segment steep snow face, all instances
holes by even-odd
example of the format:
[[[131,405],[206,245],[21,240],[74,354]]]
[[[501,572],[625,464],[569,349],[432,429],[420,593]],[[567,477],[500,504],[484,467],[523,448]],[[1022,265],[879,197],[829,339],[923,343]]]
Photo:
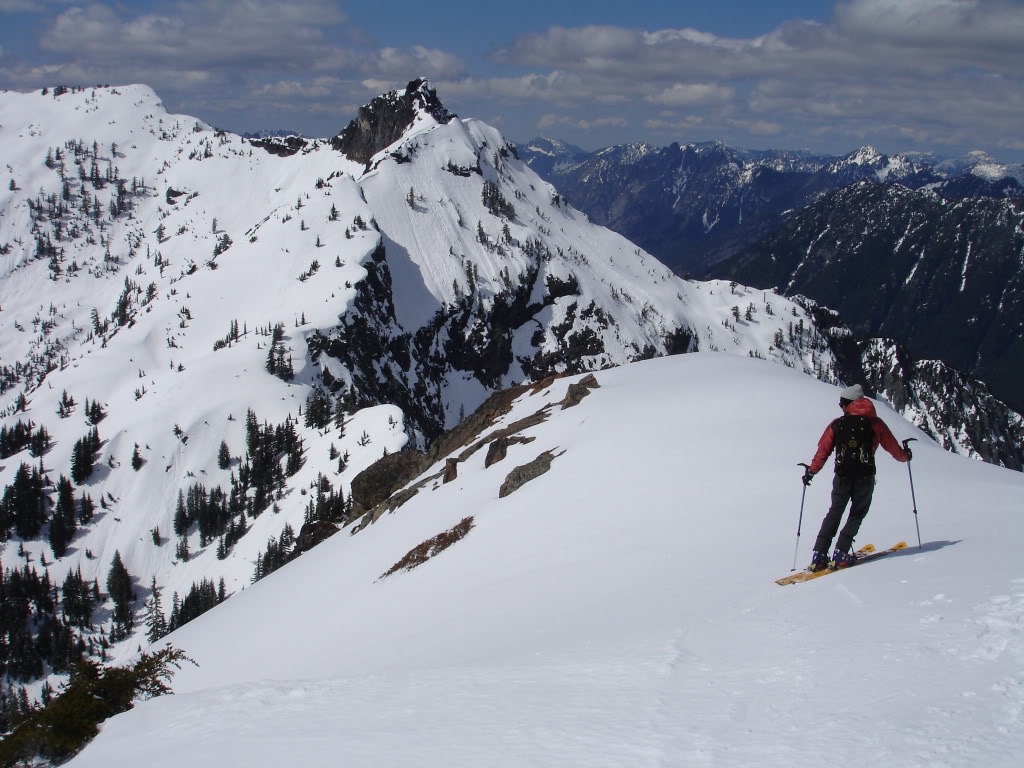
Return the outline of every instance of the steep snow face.
[[[835,364],[804,309],[775,295],[726,283],[685,282],[627,240],[591,223],[530,171],[496,130],[475,120],[425,118],[365,160],[354,162],[325,141],[250,142],[164,110],[150,88],[126,87],[0,95],[0,168],[7,170],[0,192],[0,408],[3,427],[47,428],[51,444],[42,456],[25,446],[0,461],[0,485],[11,485],[20,467],[40,468],[49,482],[72,477],[76,514],[88,496],[97,507],[93,519],[81,521],[59,559],[51,542],[55,489],[46,486],[41,532],[3,543],[3,564],[45,566],[54,584],[79,567],[85,579],[103,584],[117,552],[135,581],[139,622],[154,579],[166,607],[204,579],[237,593],[260,573],[269,542],[289,542],[332,493],[347,495],[353,476],[383,455],[436,435],[476,407],[495,387],[560,374],[572,374],[672,352],[707,350],[772,360],[829,379]],[[97,427],[94,470],[78,477],[75,445]],[[124,647],[136,648],[145,628],[139,625]],[[270,435],[261,450],[253,434]]]
[[[808,461],[822,428],[838,413],[836,389],[778,366],[731,356],[698,354],[642,362],[597,373],[598,386],[575,408],[558,407],[573,379],[521,395],[492,430],[503,429],[552,404],[546,421],[524,429],[504,460],[485,468],[485,449],[460,460],[455,480],[429,482],[407,503],[354,535],[343,533],[167,638],[200,664],[183,668],[174,682],[176,695],[154,700],[110,721],[71,766],[148,765],[301,764],[598,766],[688,764],[791,766],[827,753],[871,754],[892,765],[990,765],[1010,768],[1024,748],[1024,732],[1016,726],[1024,699],[1019,673],[1024,659],[1022,569],[1014,551],[1024,531],[1020,508],[1024,476],[947,454],[879,402],[878,411],[899,440],[916,437],[913,475],[923,547],[918,549],[907,468],[880,452],[875,498],[857,542],[887,546],[903,539],[912,546],[899,555],[790,588],[772,583],[792,567],[801,491],[799,461]],[[829,478],[823,474],[807,489],[796,565],[802,567],[829,499]],[[412,549],[472,517],[469,534],[420,566],[381,577]],[[549,471],[500,499],[505,476],[545,452],[553,456]]]
[[[268,539],[301,527],[311,498],[306,492],[323,472],[338,489],[385,451],[399,451],[408,440],[401,410],[391,405],[347,411],[345,430],[305,428],[301,411],[321,371],[306,350],[305,337],[315,328],[333,325],[354,299],[379,235],[352,225],[353,218],[373,219],[347,169],[361,168],[325,148],[286,159],[254,149],[234,135],[216,133],[193,118],[167,114],[148,87],[129,86],[45,95],[0,93],[0,142],[14,190],[6,182],[0,200],[0,246],[3,250],[0,298],[3,427],[24,423],[48,429],[53,446],[42,458],[25,449],[3,458],[0,484],[9,485],[20,465],[43,466],[51,483],[72,473],[74,445],[91,430],[85,402],[99,403],[106,416],[96,425],[102,442],[89,478],[75,484],[76,509],[86,495],[97,505],[92,523],[80,525],[65,556],[55,560],[45,525],[39,537],[3,544],[3,566],[47,566],[54,584],[79,567],[85,580],[104,583],[116,551],[135,580],[140,610],[153,577],[163,591],[165,607],[203,579],[224,580],[228,594],[244,588]],[[244,520],[247,532],[218,559],[218,536],[208,540],[193,523],[177,538],[174,519],[179,495],[197,486],[227,491],[247,463],[247,413],[251,410],[260,424],[281,425],[290,420],[303,440],[305,462],[265,507],[232,513],[232,525]],[[280,351],[295,374],[287,381],[266,371],[275,326],[280,326]],[[217,459],[222,440],[231,457],[223,469]],[[329,454],[348,457],[343,473]],[[332,205],[345,214],[328,223]],[[320,191],[314,182],[338,174]],[[176,543],[187,542],[188,555],[176,553]],[[76,405],[61,409],[64,392]]]

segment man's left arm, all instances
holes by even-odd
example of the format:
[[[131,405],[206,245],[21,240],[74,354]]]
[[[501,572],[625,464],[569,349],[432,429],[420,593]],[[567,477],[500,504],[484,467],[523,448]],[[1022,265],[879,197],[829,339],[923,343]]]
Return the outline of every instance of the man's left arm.
[[[876,417],[874,424],[874,431],[879,444],[895,459],[900,462],[908,462],[910,459],[910,454],[901,446],[885,423],[881,419]]]

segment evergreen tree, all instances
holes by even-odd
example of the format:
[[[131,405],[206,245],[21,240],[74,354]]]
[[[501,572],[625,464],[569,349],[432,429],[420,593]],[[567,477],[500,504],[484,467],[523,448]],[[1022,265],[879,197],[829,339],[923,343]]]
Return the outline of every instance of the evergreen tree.
[[[86,398],[85,403],[85,411],[87,423],[94,426],[104,419],[107,415],[101,404],[97,400],[90,401]]]
[[[182,537],[187,531],[191,523],[187,513],[183,491],[179,490],[176,506],[176,511],[173,520],[173,529],[175,534]]]
[[[57,504],[50,522],[50,534],[49,539],[55,559],[64,556],[76,529],[75,507],[72,483],[65,476],[61,475],[57,485]]]
[[[97,428],[93,427],[89,434],[77,441],[73,447],[71,469],[71,479],[77,484],[83,484],[91,475],[94,467],[95,453],[100,449],[100,441]]]
[[[175,593],[171,619],[168,625],[168,630],[173,631],[214,607],[223,599],[220,592],[211,580],[205,579],[198,583],[194,583],[185,598],[179,602],[177,593]]]
[[[311,428],[321,429],[330,424],[332,416],[332,403],[329,394],[317,386],[309,394],[306,401],[305,426]]]
[[[82,577],[80,568],[73,572],[69,572],[64,582],[62,591],[64,616],[67,622],[81,629],[90,628],[95,600],[91,590]]]
[[[483,186],[482,197],[482,201],[484,205],[493,215],[510,219],[515,217],[515,210],[513,205],[501,194],[500,189],[497,183],[491,180],[486,180]]]
[[[334,424],[339,432],[339,438],[344,437],[344,433],[345,423],[344,419],[345,415],[344,402],[343,398],[340,394],[335,400],[334,409]]]
[[[154,574],[151,583],[151,596],[147,603],[147,615],[146,619],[147,633],[147,638],[151,644],[158,642],[168,632],[167,621],[163,613],[160,589],[157,585]]]
[[[61,400],[58,406],[58,415],[62,418],[67,418],[73,412],[76,402],[73,397],[68,394],[66,390],[62,394]]]
[[[95,504],[88,494],[84,494],[81,500],[79,508],[79,522],[82,524],[87,524],[92,521],[95,509]]]
[[[230,468],[231,458],[230,452],[228,447],[226,441],[222,441],[219,448],[218,455],[218,467],[223,470],[226,470]]]
[[[181,562],[187,562],[190,556],[190,552],[187,537],[183,536],[179,539],[175,555],[177,560]]]
[[[108,592],[115,605],[113,617],[116,624],[122,629],[124,635],[131,628],[134,622],[133,608],[135,599],[131,577],[123,563],[119,551],[115,551],[115,555],[109,571],[106,584]]]
[[[47,501],[44,491],[43,475],[38,468],[34,468],[23,462],[15,474],[13,483],[5,489],[0,507],[0,533],[6,534],[13,527],[15,534],[21,539],[29,539],[37,537],[47,519]]]

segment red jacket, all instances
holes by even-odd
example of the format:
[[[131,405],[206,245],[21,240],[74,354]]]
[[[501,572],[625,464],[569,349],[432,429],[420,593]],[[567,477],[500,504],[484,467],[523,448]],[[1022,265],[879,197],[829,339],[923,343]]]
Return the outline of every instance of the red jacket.
[[[844,414],[870,417],[874,434],[873,449],[877,450],[880,445],[899,462],[907,462],[910,458],[883,421],[876,414],[872,401],[867,398],[861,398],[844,407]],[[818,443],[817,451],[810,465],[809,471],[814,474],[820,471],[823,467],[834,447],[834,428],[838,418],[828,425]]]

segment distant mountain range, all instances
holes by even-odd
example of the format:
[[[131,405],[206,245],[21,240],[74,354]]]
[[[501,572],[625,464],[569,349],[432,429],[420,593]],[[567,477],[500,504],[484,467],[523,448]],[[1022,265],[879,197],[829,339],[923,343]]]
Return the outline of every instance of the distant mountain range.
[[[824,305],[835,307],[856,334],[891,337],[905,345],[916,358],[938,358],[986,381],[997,395],[1018,409],[1024,408],[1024,333],[1020,310],[1024,297],[1021,219],[1024,167],[1001,165],[982,153],[955,160],[919,155],[884,156],[868,146],[841,158],[786,151],[747,152],[716,143],[657,148],[644,144],[618,146],[591,153],[544,138],[520,146],[520,154],[586,215],[634,240],[681,274],[729,279],[749,285],[774,288],[788,295],[803,294]]]
[[[590,153],[555,139],[539,138],[518,146],[521,157],[569,201],[596,222],[613,229],[643,247],[679,273],[709,276],[716,262],[778,227],[787,212],[807,206],[825,192],[862,180],[901,184],[914,189],[928,188],[948,198],[983,195],[1009,198],[1024,192],[1024,166],[1001,165],[981,153],[957,161],[922,155],[884,155],[869,146],[840,157],[785,150],[744,151],[717,142],[659,147],[646,144],[618,145]]]

